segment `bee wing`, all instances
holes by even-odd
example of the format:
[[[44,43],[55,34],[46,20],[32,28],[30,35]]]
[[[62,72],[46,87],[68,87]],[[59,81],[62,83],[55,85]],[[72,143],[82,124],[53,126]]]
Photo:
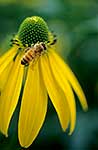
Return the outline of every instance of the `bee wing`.
[[[37,56],[37,58],[33,59],[31,63],[31,69],[34,70],[34,66],[36,65],[39,60],[40,56]]]

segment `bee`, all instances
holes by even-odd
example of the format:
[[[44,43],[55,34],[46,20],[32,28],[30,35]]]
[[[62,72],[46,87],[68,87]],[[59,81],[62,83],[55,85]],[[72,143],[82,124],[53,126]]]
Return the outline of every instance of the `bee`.
[[[21,60],[21,64],[27,66],[31,63],[29,62],[33,62],[31,61],[35,62],[35,59],[37,61],[39,57],[40,57],[42,53],[46,51],[48,45],[49,46],[53,45],[57,42],[56,35],[53,34],[53,38],[55,38],[51,41],[47,41],[47,43],[41,42],[37,42],[34,46],[32,43],[31,47],[27,47],[25,50],[25,54],[23,56]],[[16,42],[18,42],[14,40],[14,44]]]
[[[32,46],[25,49],[25,53],[22,58],[21,60],[21,64],[27,66],[29,65],[31,61],[35,61],[36,58],[40,58],[38,57],[41,56],[42,53],[46,50],[46,46],[45,43],[41,42],[39,42],[34,45],[32,45]]]

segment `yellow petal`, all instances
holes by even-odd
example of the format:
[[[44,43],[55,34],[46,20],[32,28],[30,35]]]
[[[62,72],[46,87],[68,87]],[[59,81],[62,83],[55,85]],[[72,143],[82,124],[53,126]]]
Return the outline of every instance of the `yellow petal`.
[[[12,61],[14,57],[17,52],[17,48],[16,47],[12,47],[10,50],[0,57],[0,74],[1,74],[8,64]]]
[[[1,75],[0,73],[0,94],[6,85],[6,81],[8,80],[10,73],[11,70],[13,66],[14,62],[12,60],[9,64],[8,66],[7,64],[7,66],[2,73]]]
[[[42,77],[39,71],[38,64],[36,64],[33,69],[33,71],[30,66],[27,74],[27,78],[24,89],[23,96],[22,100],[20,113],[19,116],[18,133],[19,139],[21,146],[26,148],[30,146],[35,139],[39,132],[39,131],[41,128],[44,121],[47,109],[47,95],[46,90],[44,86]]]
[[[63,92],[60,87],[57,83],[57,82],[54,77],[51,71],[51,69],[49,65],[49,62],[47,56],[43,55],[42,57],[41,55],[41,67],[44,80],[46,88],[47,88],[48,93],[55,108],[59,118],[61,125],[63,130],[65,131],[69,124],[70,119],[69,112],[69,108],[68,104],[66,100],[66,98]]]
[[[13,68],[10,73],[8,80],[7,79],[6,85],[4,89],[1,94],[0,107],[0,128],[1,132],[7,136],[8,136],[8,129],[11,118],[18,102],[18,100],[20,93],[22,83],[23,73],[23,67],[20,62],[20,57],[17,57],[14,63]]]
[[[64,93],[68,104],[69,105],[70,113],[70,125],[71,123],[70,128],[70,134],[72,133],[75,127],[76,117],[76,108],[74,95],[71,87],[70,86],[70,85],[67,80],[63,73],[63,72],[62,68],[59,68],[57,62],[56,64],[55,58],[52,57],[51,52],[50,52],[48,56],[49,58],[50,65],[54,76],[60,86]]]
[[[65,76],[69,82],[76,93],[84,110],[86,111],[88,108],[88,107],[87,103],[86,98],[82,89],[78,81],[73,73],[67,64],[65,63],[64,62],[55,52],[56,51],[51,50],[50,55],[51,55],[51,59],[55,59],[56,63],[58,67],[61,71],[63,74],[63,76]]]

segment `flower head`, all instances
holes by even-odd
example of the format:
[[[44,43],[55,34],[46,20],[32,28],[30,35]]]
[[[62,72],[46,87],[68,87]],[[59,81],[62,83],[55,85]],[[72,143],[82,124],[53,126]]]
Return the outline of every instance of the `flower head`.
[[[75,76],[69,67],[60,57],[55,51],[53,46],[56,42],[55,36],[50,32],[46,23],[41,17],[34,16],[26,18],[20,26],[19,30],[17,34],[12,41],[12,46],[10,50],[3,55],[0,59],[0,88],[1,92],[0,99],[0,131],[8,137],[8,130],[11,119],[17,105],[19,98],[22,86],[23,86],[23,90],[20,109],[18,125],[18,134],[20,145],[23,147],[29,147],[35,139],[39,132],[44,122],[47,110],[47,101],[48,103],[47,94],[48,94],[57,113],[62,129],[65,131],[70,124],[70,129],[69,134],[73,134],[72,133],[75,127],[76,117],[76,107],[73,89],[76,93],[84,110],[87,110],[87,104],[86,99],[81,87],[78,82]]]
[[[35,17],[30,17],[26,18],[20,26],[18,33],[18,35],[17,33],[19,39],[22,43],[24,45],[28,44],[28,46],[32,46],[30,45],[35,44],[39,41],[40,42],[44,42],[48,41],[48,27],[45,21],[40,17],[33,16]]]

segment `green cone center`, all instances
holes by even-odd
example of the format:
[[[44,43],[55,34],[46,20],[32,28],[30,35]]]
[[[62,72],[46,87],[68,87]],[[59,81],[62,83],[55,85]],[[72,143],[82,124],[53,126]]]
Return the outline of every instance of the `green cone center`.
[[[34,44],[38,42],[38,41],[40,42],[44,42],[48,41],[48,27],[46,23],[41,17],[33,16],[34,17],[29,17],[24,20],[20,26],[18,33],[18,37],[20,41],[21,41],[23,45],[26,45],[31,46],[31,44]]]

